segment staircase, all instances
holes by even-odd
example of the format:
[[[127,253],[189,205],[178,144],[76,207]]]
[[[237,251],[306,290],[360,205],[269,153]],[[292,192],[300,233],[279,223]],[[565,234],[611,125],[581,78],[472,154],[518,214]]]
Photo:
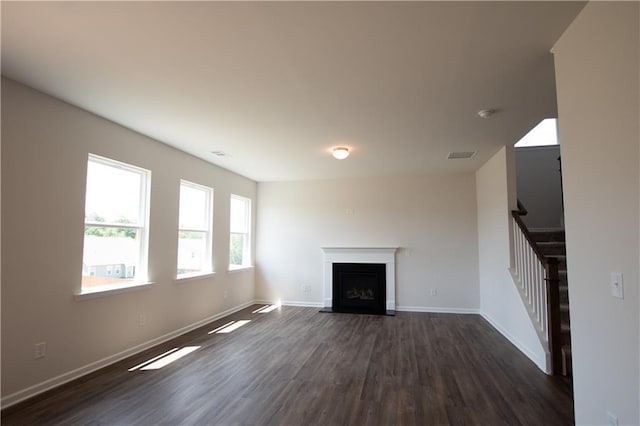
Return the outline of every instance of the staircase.
[[[517,209],[512,211],[512,250],[513,257],[510,272],[516,286],[547,356],[546,364],[548,374],[571,377],[572,371],[570,313],[567,274],[565,240],[565,233],[563,228],[528,229],[521,218],[529,213],[518,198]],[[537,157],[528,161],[529,173],[523,176],[523,194],[531,194],[531,183],[535,182],[538,196],[529,198],[531,200],[540,200],[538,180],[552,176],[550,158]],[[547,180],[545,196],[549,198],[551,209],[548,213],[552,216],[559,216],[559,223],[564,224],[562,206],[563,202],[561,157],[557,157],[559,177],[559,194],[554,190],[553,179]],[[541,220],[540,212],[547,209],[547,204],[538,202],[532,206],[537,213],[531,223],[557,223],[547,217]],[[558,203],[552,201],[559,195],[560,211],[557,210]],[[536,170],[536,174],[530,170]]]
[[[571,358],[570,315],[566,261],[566,257],[565,234],[563,229],[530,229],[529,233],[541,253],[546,259],[553,258],[557,260],[558,266],[558,279],[560,323],[560,340],[559,344],[561,357],[561,366],[554,366],[554,374],[561,374],[570,378],[572,369]]]

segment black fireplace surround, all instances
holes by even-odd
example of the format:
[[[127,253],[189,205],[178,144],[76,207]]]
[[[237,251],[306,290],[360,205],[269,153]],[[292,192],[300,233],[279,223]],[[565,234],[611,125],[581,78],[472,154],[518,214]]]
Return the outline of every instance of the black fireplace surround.
[[[333,282],[332,312],[338,312],[386,315],[386,265],[369,263],[333,263]]]

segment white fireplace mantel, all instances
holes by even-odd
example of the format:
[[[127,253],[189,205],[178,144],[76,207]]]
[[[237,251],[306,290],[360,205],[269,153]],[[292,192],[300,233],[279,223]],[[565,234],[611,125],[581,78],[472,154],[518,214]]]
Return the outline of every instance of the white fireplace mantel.
[[[324,255],[323,301],[325,308],[331,308],[333,297],[333,263],[363,263],[386,264],[386,311],[395,311],[395,254],[399,247],[395,246],[381,246],[351,247],[321,247]]]

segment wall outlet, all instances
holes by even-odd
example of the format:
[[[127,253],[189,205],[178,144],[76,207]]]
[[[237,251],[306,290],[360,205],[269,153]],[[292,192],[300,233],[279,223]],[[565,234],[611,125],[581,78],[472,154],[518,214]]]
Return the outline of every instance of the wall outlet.
[[[430,295],[433,296],[437,296],[437,290],[436,288],[432,288],[430,291]]]
[[[624,299],[623,277],[622,273],[618,272],[611,272],[611,290],[612,296],[620,299]]]
[[[140,327],[144,327],[146,324],[146,315],[144,314],[139,314],[139,325]]]
[[[35,343],[35,347],[34,358],[36,359],[45,357],[46,353],[46,342]]]
[[[303,284],[302,287],[302,292],[305,293],[310,293],[311,291],[311,285],[305,284]]]
[[[223,298],[226,299],[228,298],[228,292],[226,289],[223,293]]]
[[[609,412],[606,413],[607,421],[607,426],[618,426],[618,417],[613,414]]]

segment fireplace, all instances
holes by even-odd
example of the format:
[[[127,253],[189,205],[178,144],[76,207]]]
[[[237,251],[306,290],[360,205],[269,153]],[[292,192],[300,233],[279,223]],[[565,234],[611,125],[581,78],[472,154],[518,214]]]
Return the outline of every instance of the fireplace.
[[[324,254],[324,277],[323,282],[324,302],[322,312],[343,312],[378,313],[390,315],[395,314],[395,253],[398,247],[322,247]],[[339,283],[335,282],[341,275],[354,280],[356,284],[346,288],[338,287]],[[355,270],[350,269],[354,266],[347,267],[346,271],[335,265],[352,265],[357,265]],[[372,266],[373,270],[367,270],[367,266]],[[369,300],[372,296],[376,301]]]
[[[373,314],[386,315],[386,264],[354,263],[333,263],[333,284],[332,311],[339,312]]]

